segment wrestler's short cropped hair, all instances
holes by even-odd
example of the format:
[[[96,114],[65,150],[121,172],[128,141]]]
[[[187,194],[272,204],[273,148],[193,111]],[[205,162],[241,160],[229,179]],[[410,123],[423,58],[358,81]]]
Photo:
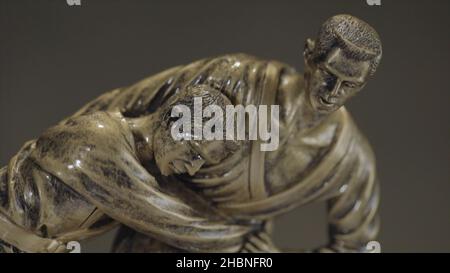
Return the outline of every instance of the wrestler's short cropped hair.
[[[172,123],[179,118],[177,117],[171,117],[172,108],[183,105],[190,109],[191,112],[192,136],[194,135],[194,126],[201,125],[212,118],[207,117],[203,117],[202,124],[196,124],[194,118],[194,98],[202,98],[203,107],[207,107],[209,105],[215,105],[221,108],[224,114],[226,111],[226,106],[231,105],[231,101],[225,96],[215,87],[202,84],[198,85],[188,86],[177,94],[169,101],[167,102],[167,106],[161,114],[161,118],[160,118],[162,129],[170,130]],[[222,119],[223,125],[223,137],[226,147],[229,151],[235,151],[242,147],[243,143],[237,140],[226,140],[226,119]],[[200,144],[209,140],[193,140],[187,142],[193,144]],[[211,117],[214,118],[224,118],[222,117]],[[195,150],[196,145],[192,145]]]
[[[198,85],[188,86],[173,97],[171,101],[168,102],[168,106],[162,114],[161,119],[162,123],[167,127],[170,127],[172,121],[179,118],[172,118],[171,113],[173,108],[180,105],[183,105],[189,108],[192,114],[191,117],[193,125],[194,123],[194,98],[201,98],[202,100],[203,107],[210,105],[214,105],[219,106],[225,113],[225,108],[228,103],[225,97],[216,88],[206,85]],[[208,118],[203,118],[202,123],[210,119]]]
[[[337,15],[328,19],[322,26],[315,44],[314,55],[313,57],[317,60],[323,60],[332,49],[338,47],[343,50],[344,54],[349,58],[356,60],[364,61],[371,60],[371,65],[370,74],[374,73],[380,61],[382,54],[382,47],[380,39],[377,33],[370,25],[363,21],[350,15]]]

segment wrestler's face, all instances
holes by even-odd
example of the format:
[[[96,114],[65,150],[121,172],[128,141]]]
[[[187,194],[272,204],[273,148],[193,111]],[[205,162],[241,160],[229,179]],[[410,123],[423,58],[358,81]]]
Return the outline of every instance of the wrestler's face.
[[[317,62],[310,60],[306,60],[306,68],[305,79],[307,83],[307,95],[313,108],[317,111],[323,113],[330,113],[336,110],[340,107],[351,97],[357,93],[365,86],[370,70],[370,61],[358,61],[347,57],[340,48],[336,48],[329,53],[323,61]]]
[[[195,152],[186,141],[180,140],[182,141],[175,140],[168,134],[166,129],[160,129],[155,132],[154,145],[155,161],[161,173],[166,176],[176,174],[188,173],[193,176],[202,166],[205,162],[199,153]]]
[[[166,176],[174,174],[181,174],[186,173],[193,176],[202,166],[216,164],[223,160],[226,154],[226,146],[224,141],[218,141],[214,140],[208,141],[196,141],[174,140],[167,129],[160,129],[156,131],[154,141],[155,161],[161,173]]]

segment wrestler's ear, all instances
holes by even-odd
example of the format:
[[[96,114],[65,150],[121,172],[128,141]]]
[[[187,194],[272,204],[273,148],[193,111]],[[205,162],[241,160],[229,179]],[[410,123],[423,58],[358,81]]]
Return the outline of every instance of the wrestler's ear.
[[[315,47],[315,41],[313,39],[309,38],[308,38],[305,43],[304,51],[303,53],[305,60],[305,62],[307,62],[312,59],[311,58],[313,54]]]

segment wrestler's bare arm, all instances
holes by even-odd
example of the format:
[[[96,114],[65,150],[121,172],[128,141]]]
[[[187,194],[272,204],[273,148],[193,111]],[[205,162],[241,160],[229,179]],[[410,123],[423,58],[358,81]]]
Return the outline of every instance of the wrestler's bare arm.
[[[353,251],[360,252],[368,252],[367,245],[370,241],[375,240],[379,230],[379,218],[378,214],[379,198],[379,186],[375,171],[375,162],[372,151],[363,136],[360,135],[355,137],[354,151],[357,155],[357,165],[359,166],[354,174],[352,174],[339,190],[339,194],[328,201],[328,215],[330,243],[328,247],[318,250],[325,252],[349,252]]]

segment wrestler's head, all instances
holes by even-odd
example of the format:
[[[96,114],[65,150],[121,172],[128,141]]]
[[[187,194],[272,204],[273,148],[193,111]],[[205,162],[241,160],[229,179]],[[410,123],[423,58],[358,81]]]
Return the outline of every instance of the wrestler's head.
[[[160,112],[160,125],[156,131],[154,137],[154,148],[155,160],[158,167],[163,175],[179,174],[186,173],[193,175],[203,166],[214,165],[219,163],[231,153],[238,150],[240,144],[236,141],[226,140],[225,136],[220,140],[194,140],[195,129],[194,114],[199,109],[194,109],[194,98],[202,97],[202,102],[203,108],[209,105],[216,105],[225,111],[225,106],[231,104],[230,100],[220,92],[215,89],[205,85],[201,85],[188,88],[180,92],[163,105]],[[185,106],[190,109],[192,122],[192,127],[190,133],[190,140],[178,139],[174,138],[172,129],[176,122],[181,117],[172,117],[171,113],[174,107],[179,107],[180,105]],[[204,125],[206,121],[212,118],[203,118],[200,127]]]
[[[323,113],[330,113],[336,110],[345,103],[346,100],[360,91],[365,85],[369,77],[374,74],[382,55],[382,46],[378,35],[374,29],[362,20],[349,15],[338,15],[332,17],[325,22],[320,29],[318,37],[315,41],[310,39],[306,41],[304,53],[305,63],[305,72],[306,90],[309,101],[314,110]]]

